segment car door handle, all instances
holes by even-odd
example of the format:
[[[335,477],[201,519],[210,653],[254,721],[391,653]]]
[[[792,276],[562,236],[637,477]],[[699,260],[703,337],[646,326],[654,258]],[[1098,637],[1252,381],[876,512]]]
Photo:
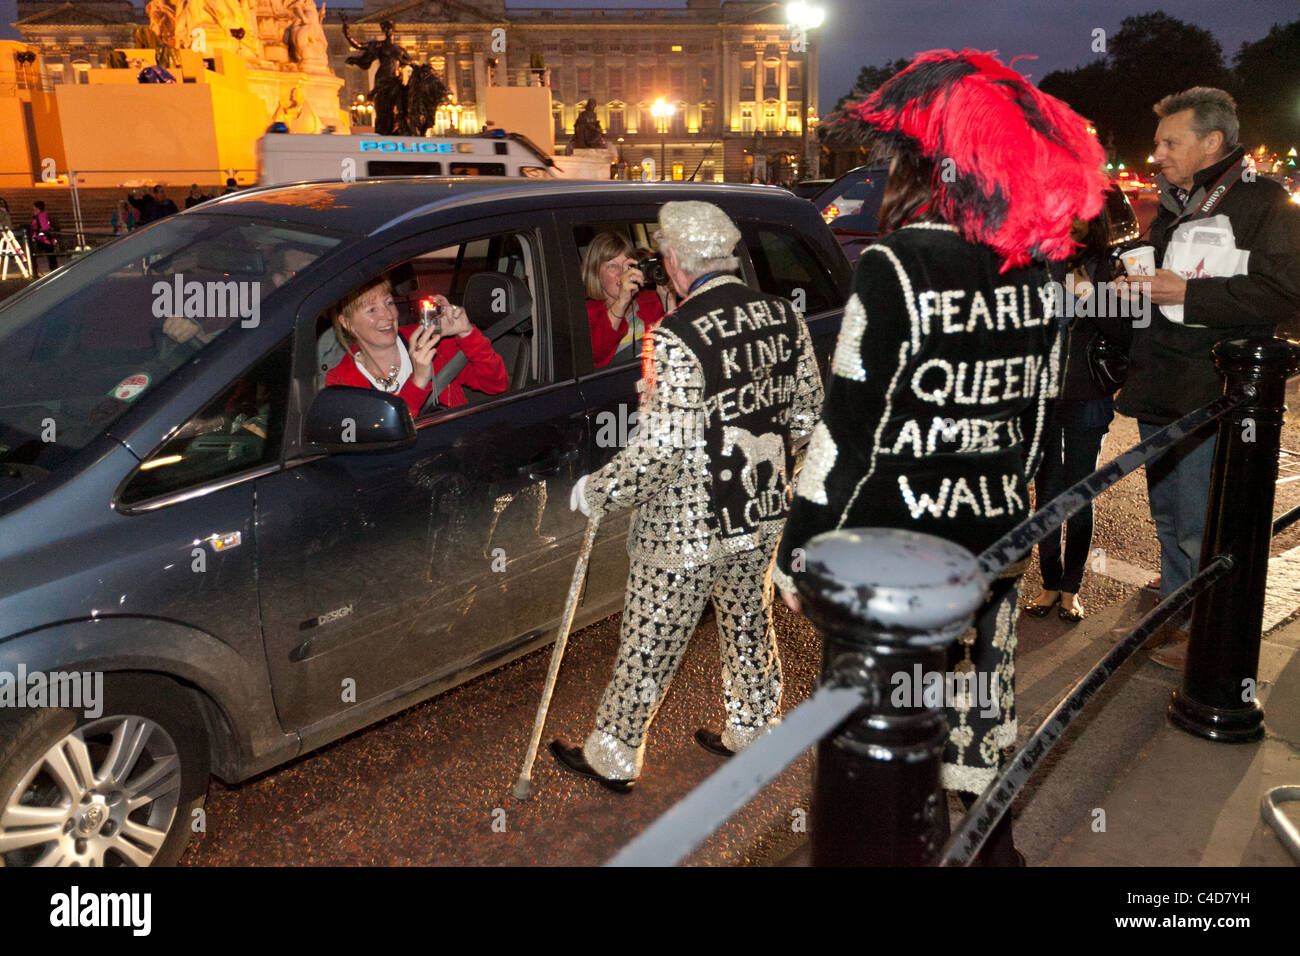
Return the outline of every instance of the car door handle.
[[[557,448],[538,456],[517,470],[517,474],[535,479],[554,475],[560,471],[563,465],[579,458],[579,449],[572,448],[562,452]]]
[[[562,457],[558,450],[553,450],[535,458],[517,469],[517,474],[535,479],[556,474],[561,469]]]

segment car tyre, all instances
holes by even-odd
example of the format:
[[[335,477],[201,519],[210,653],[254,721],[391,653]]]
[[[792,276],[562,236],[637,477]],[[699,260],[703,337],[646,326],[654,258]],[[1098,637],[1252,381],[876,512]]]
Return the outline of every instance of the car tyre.
[[[99,717],[87,717],[80,710],[37,707],[0,711],[0,866],[47,865],[82,866],[175,865],[188,843],[195,811],[205,802],[209,769],[207,738],[201,714],[184,686],[167,678],[138,674],[106,674]]]

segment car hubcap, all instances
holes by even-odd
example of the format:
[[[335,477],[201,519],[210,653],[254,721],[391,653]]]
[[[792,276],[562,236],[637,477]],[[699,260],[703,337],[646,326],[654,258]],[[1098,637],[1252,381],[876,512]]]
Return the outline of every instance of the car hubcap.
[[[66,735],[37,760],[0,808],[0,865],[73,866],[149,865],[163,844],[180,802],[181,766],[174,741],[159,724],[138,716],[114,716],[91,722]]]

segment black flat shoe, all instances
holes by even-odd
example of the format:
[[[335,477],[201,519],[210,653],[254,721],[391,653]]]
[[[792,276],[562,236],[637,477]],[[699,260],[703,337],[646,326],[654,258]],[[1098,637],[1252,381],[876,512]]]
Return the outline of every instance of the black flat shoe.
[[[704,728],[698,728],[694,735],[695,741],[704,749],[712,754],[726,758],[732,757],[736,753],[722,743],[721,735]]]
[[[570,772],[596,781],[611,791],[622,794],[630,793],[636,781],[607,778],[595,771],[586,761],[581,748],[565,746],[558,738],[550,744],[548,748],[561,767]]]
[[[1025,604],[1021,609],[1028,615],[1037,618],[1044,618],[1050,613],[1051,609],[1059,603],[1060,599],[1059,591],[1057,595],[1048,605],[1043,605],[1032,602]]]

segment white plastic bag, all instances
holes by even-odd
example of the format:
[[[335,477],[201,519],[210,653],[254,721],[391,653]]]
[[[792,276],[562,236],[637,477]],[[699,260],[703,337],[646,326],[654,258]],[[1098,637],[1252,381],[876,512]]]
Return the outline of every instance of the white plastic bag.
[[[1184,279],[1215,277],[1219,278],[1247,274],[1249,251],[1237,249],[1230,220],[1224,214],[1192,220],[1177,227],[1165,251],[1163,268],[1172,271]],[[1197,327],[1194,323],[1184,323],[1184,307],[1180,305],[1161,305],[1161,313],[1172,322]]]

